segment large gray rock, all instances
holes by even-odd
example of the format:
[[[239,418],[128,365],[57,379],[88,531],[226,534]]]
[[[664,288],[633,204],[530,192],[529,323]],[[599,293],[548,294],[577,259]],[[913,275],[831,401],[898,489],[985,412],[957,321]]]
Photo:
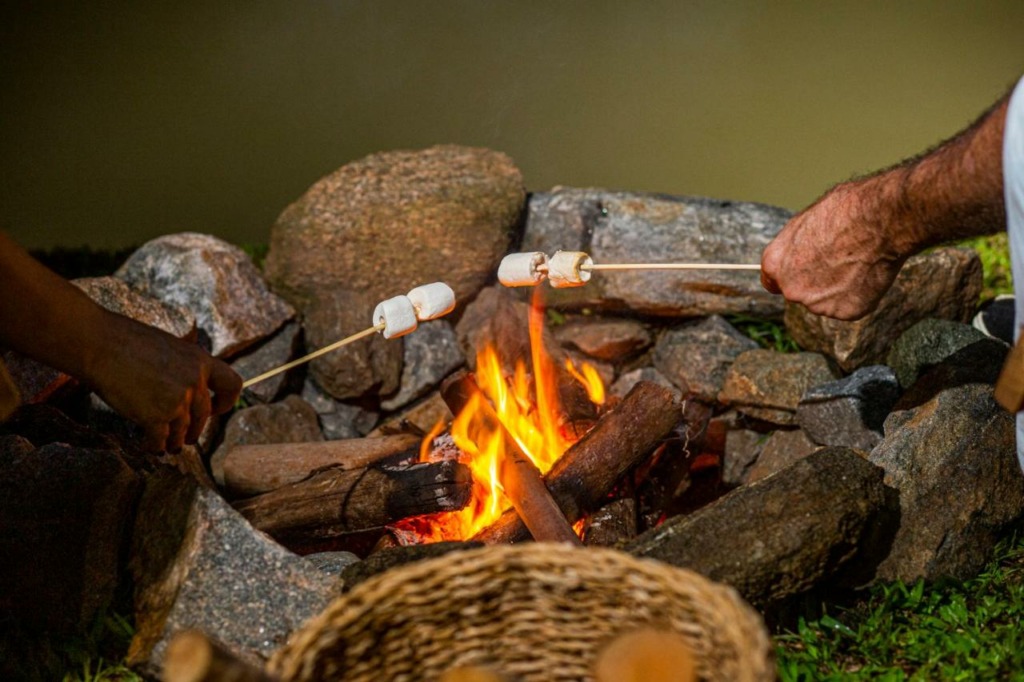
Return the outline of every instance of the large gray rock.
[[[999,535],[1024,514],[1024,480],[1016,457],[1013,417],[992,400],[992,383],[1005,355],[1005,345],[990,339],[965,348],[924,375],[900,401],[885,423],[885,440],[870,454],[870,460],[885,469],[886,482],[899,490],[901,518],[891,552],[877,571],[882,580],[933,580],[945,577],[964,579],[974,576],[987,561]]]
[[[900,386],[892,369],[884,365],[875,365],[860,368],[845,378],[812,387],[802,397],[796,411],[796,421],[811,439],[821,445],[839,445],[869,451],[882,440],[883,423],[900,394]]]
[[[70,282],[89,296],[95,302],[104,308],[165,331],[179,338],[189,337],[194,331],[196,326],[196,319],[194,314],[184,306],[164,302],[152,296],[143,294],[129,286],[125,281],[116,277],[107,276],[75,279]]]
[[[758,348],[757,343],[744,335],[720,316],[713,315],[707,318],[682,324],[663,334],[656,344],[653,355],[653,366],[683,391],[689,391],[704,401],[715,401],[723,387],[729,368],[740,354]]]
[[[530,358],[530,340],[528,328],[529,305],[515,299],[506,287],[497,285],[485,289],[468,305],[456,325],[456,333],[470,368],[475,367],[477,353],[488,343],[499,345],[505,370],[511,372],[517,359]],[[545,337],[552,336],[546,328]],[[554,342],[548,344],[549,349],[554,348]]]
[[[558,188],[550,192],[531,195],[522,250],[552,253],[557,250],[585,251],[598,263],[697,262],[714,263],[759,263],[762,251],[790,217],[789,211],[761,204],[686,197],[589,189]],[[688,317],[720,313],[742,313],[773,318],[782,314],[782,297],[770,295],[761,286],[756,271],[625,271],[596,273],[586,287],[552,290],[549,299],[555,306],[604,310],[625,310],[661,316]]]
[[[510,243],[526,199],[521,175],[508,156],[491,150],[454,146],[439,146],[419,151],[394,151],[375,154],[348,164],[315,183],[304,195],[284,210],[273,227],[264,270],[275,289],[303,311],[324,291],[361,292],[374,301],[397,296],[420,284],[445,280],[460,301],[473,297],[493,275]]]
[[[309,362],[309,373],[328,394],[340,400],[391,394],[398,389],[402,369],[404,338],[385,339],[380,333],[340,347]],[[364,294],[347,294],[337,291],[324,292],[310,304],[305,313],[304,323],[306,351],[312,352],[372,326],[372,313],[376,303]]]
[[[731,366],[719,396],[720,401],[751,417],[786,426],[795,424],[795,413],[801,398],[809,388],[838,379],[838,374],[827,359],[822,354],[805,352],[795,353],[782,353],[765,349],[756,349],[741,353]]]
[[[404,337],[404,353],[400,387],[397,393],[381,401],[381,407],[386,410],[398,410],[427,393],[439,384],[442,379],[465,363],[465,357],[461,351],[455,331],[447,320],[433,320],[419,325],[415,332]]]
[[[689,393],[688,389],[681,390],[656,369],[652,367],[642,367],[625,373],[616,379],[609,389],[610,394],[622,399],[639,381],[646,381],[670,389],[679,400]]]
[[[863,365],[884,363],[891,346],[903,332],[925,318],[937,318],[967,322],[975,312],[982,285],[982,266],[977,253],[970,249],[946,247],[915,256],[906,262],[889,291],[885,294],[874,312],[857,321],[840,321],[812,314],[799,304],[786,304],[785,325],[796,342],[805,350],[822,352],[836,359],[843,370],[849,372]]]
[[[732,586],[753,605],[763,607],[802,593],[831,577],[856,585],[868,575],[879,557],[874,553],[886,548],[884,529],[892,524],[888,514],[892,500],[882,481],[883,471],[850,449],[826,448],[765,479],[736,489],[698,512],[673,518],[638,537],[626,550],[635,555],[652,558],[696,571],[712,579]]]
[[[200,329],[209,339],[211,354],[220,357],[228,357],[268,336],[294,316],[292,307],[268,290],[257,268],[242,250],[213,236],[195,233],[180,233],[160,237],[145,244],[132,254],[115,274],[136,289],[165,303],[186,308],[194,315]]]
[[[909,388],[924,370],[943,361],[951,355],[965,347],[988,337],[971,325],[951,320],[928,318],[915,324],[899,336],[888,353],[885,363],[892,367],[901,387]]]
[[[181,629],[195,628],[210,634],[240,658],[261,666],[267,657],[282,644],[292,632],[323,609],[335,595],[337,581],[258,532],[214,492],[196,486],[194,482],[164,469],[148,479],[135,526],[131,566],[135,584],[135,633],[128,655],[128,662],[150,675],[157,675],[170,638]]]
[[[36,448],[30,440],[20,435],[0,436],[0,575],[0,611],[23,627],[65,636],[86,629],[98,612],[109,604],[124,573],[122,559],[132,524],[132,514],[141,487],[138,477],[116,451],[53,442]]]

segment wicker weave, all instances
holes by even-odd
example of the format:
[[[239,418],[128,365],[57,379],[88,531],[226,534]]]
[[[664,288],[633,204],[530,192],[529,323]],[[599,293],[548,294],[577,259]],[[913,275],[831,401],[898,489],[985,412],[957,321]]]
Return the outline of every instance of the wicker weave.
[[[524,682],[590,680],[597,652],[617,635],[648,626],[679,632],[692,648],[701,679],[740,682],[776,679],[769,637],[760,616],[729,587],[714,583],[696,573],[612,550],[536,543],[465,550],[391,570],[360,584],[300,630],[272,659],[268,668],[286,682],[436,680],[444,670],[460,665],[482,665]]]

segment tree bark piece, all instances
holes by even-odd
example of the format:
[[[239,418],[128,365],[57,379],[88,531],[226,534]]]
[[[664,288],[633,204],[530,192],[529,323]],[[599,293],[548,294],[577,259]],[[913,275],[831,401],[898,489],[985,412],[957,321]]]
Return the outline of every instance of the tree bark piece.
[[[461,509],[468,502],[473,479],[467,466],[455,462],[417,464],[405,467],[371,467],[349,470],[333,468],[318,473],[307,479],[236,503],[235,508],[258,529],[267,533],[283,544],[293,546],[337,538],[350,533],[380,528],[386,524],[410,516]]]
[[[177,634],[168,646],[163,665],[165,682],[276,682],[277,678],[270,676],[258,668],[236,657],[232,653],[209,638],[199,630],[185,630]]]
[[[679,399],[669,389],[649,382],[638,382],[617,406],[603,416],[589,433],[568,449],[544,478],[547,487],[569,523],[573,523],[598,507],[622,475],[643,459],[682,419]],[[525,526],[511,509],[493,524],[476,535],[473,539],[491,544],[517,542],[528,538]]]
[[[232,494],[243,496],[258,495],[307,478],[319,470],[329,467],[347,471],[368,467],[388,457],[416,449],[422,438],[409,434],[372,438],[363,438],[314,442],[249,445],[239,445],[229,450],[223,462],[225,488]]]
[[[550,493],[538,469],[522,450],[500,421],[497,414],[470,374],[462,372],[448,379],[442,388],[442,394],[453,413],[458,414],[475,394],[479,399],[479,407],[485,420],[495,429],[501,432],[505,447],[505,455],[499,473],[502,485],[517,514],[537,542],[565,542],[579,546],[581,542]]]

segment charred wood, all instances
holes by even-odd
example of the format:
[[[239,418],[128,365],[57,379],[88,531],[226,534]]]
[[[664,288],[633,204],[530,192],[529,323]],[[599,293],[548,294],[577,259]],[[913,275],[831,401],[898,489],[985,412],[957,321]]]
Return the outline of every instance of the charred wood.
[[[618,405],[604,415],[587,435],[568,449],[544,478],[548,488],[568,521],[573,523],[600,506],[620,478],[649,454],[682,419],[679,399],[670,390],[649,382],[639,382]],[[514,512],[506,512],[493,524],[479,533],[473,539],[491,544],[513,542],[528,539],[526,527]]]
[[[235,503],[235,508],[258,529],[267,533],[285,545],[305,545],[377,528],[405,517],[460,509],[466,505],[470,497],[472,481],[468,467],[456,462],[448,462],[424,463],[403,467],[374,466],[350,470],[332,468],[318,473],[305,480]]]

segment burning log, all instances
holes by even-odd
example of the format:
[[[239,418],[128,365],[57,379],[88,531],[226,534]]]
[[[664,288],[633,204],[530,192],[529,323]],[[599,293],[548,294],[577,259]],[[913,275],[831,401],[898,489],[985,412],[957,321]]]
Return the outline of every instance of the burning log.
[[[505,455],[499,476],[507,496],[512,503],[516,513],[536,541],[566,542],[577,545],[582,544],[556,503],[537,468],[503,426],[493,408],[480,391],[471,375],[465,372],[460,372],[447,379],[442,388],[442,395],[452,412],[457,415],[473,397],[478,397],[478,409],[482,411],[485,420],[502,433],[505,449]]]
[[[415,450],[421,440],[418,436],[407,434],[380,437],[301,443],[246,445],[237,446],[228,451],[223,463],[225,489],[230,493],[239,496],[258,495],[307,478],[316,471],[332,467],[346,471],[368,467],[388,457]]]
[[[589,433],[568,449],[544,478],[548,489],[569,523],[574,523],[587,513],[597,508],[622,475],[634,466],[660,442],[679,422],[682,415],[679,402],[671,390],[649,382],[639,382],[618,405],[603,416]],[[509,543],[528,539],[527,529],[514,511],[510,510],[472,539],[492,544]]]
[[[235,508],[258,529],[267,533],[283,544],[295,546],[333,539],[352,533],[380,528],[405,517],[460,509],[469,501],[472,480],[469,468],[456,462],[446,461],[402,467],[373,466],[349,470],[334,467],[316,474],[305,480],[235,503]]]

